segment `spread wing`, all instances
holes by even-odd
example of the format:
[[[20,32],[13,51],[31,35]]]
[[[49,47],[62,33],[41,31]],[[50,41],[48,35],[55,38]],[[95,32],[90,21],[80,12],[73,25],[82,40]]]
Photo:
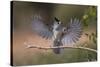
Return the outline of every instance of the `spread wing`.
[[[44,23],[41,17],[36,15],[35,17],[34,15],[34,18],[32,22],[33,33],[34,32],[38,34],[38,35],[42,36],[42,37],[47,39],[52,37],[52,33],[49,29]]]
[[[78,40],[81,36],[82,32],[82,26],[81,22],[77,19],[76,18],[74,19],[72,21],[72,18],[69,24],[66,28],[66,34],[63,36],[62,41],[63,44],[66,45],[74,44],[77,40],[78,42]]]

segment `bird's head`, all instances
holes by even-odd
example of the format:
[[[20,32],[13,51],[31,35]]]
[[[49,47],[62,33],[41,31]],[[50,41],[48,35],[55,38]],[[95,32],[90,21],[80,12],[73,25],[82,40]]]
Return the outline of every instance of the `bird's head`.
[[[62,23],[61,22],[58,18],[55,17],[54,19],[56,24],[58,25]]]
[[[60,28],[62,24],[60,20],[59,19],[55,17],[54,20],[53,29],[55,30]]]

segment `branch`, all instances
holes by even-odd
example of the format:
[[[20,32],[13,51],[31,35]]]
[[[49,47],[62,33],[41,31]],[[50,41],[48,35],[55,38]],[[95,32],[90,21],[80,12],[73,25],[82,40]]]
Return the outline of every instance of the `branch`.
[[[31,45],[24,44],[27,45],[27,48],[32,48],[43,49],[47,50],[50,49],[63,48],[68,48],[77,49],[81,49],[91,51],[97,53],[97,50],[85,47],[81,47],[71,46],[63,46],[51,47],[45,47],[33,45],[29,44]]]

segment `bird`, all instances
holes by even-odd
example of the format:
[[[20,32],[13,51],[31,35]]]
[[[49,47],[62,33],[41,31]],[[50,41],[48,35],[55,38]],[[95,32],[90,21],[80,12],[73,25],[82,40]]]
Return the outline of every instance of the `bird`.
[[[64,24],[56,17],[54,17],[54,19],[53,23],[51,27],[49,27],[44,23],[43,18],[39,15],[34,15],[34,17],[32,21],[32,30],[37,34],[43,38],[47,39],[51,39],[53,43],[52,46],[54,47],[58,47],[53,49],[53,52],[56,54],[60,54],[62,49],[64,48],[59,48],[59,47],[60,46],[73,44],[77,42],[81,36],[82,34],[82,24],[80,20],[76,18],[73,19],[73,18],[70,19],[69,24],[68,24],[64,26]]]

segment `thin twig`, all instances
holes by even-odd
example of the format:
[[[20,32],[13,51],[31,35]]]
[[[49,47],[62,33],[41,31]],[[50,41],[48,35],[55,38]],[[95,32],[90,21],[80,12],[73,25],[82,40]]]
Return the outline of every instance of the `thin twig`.
[[[62,48],[68,48],[77,49],[81,49],[91,51],[97,53],[97,50],[85,47],[81,47],[71,46],[63,46],[51,47],[45,47],[33,45],[29,44],[31,45],[27,45],[27,48],[32,48],[43,49],[47,49],[45,50],[49,49]]]

